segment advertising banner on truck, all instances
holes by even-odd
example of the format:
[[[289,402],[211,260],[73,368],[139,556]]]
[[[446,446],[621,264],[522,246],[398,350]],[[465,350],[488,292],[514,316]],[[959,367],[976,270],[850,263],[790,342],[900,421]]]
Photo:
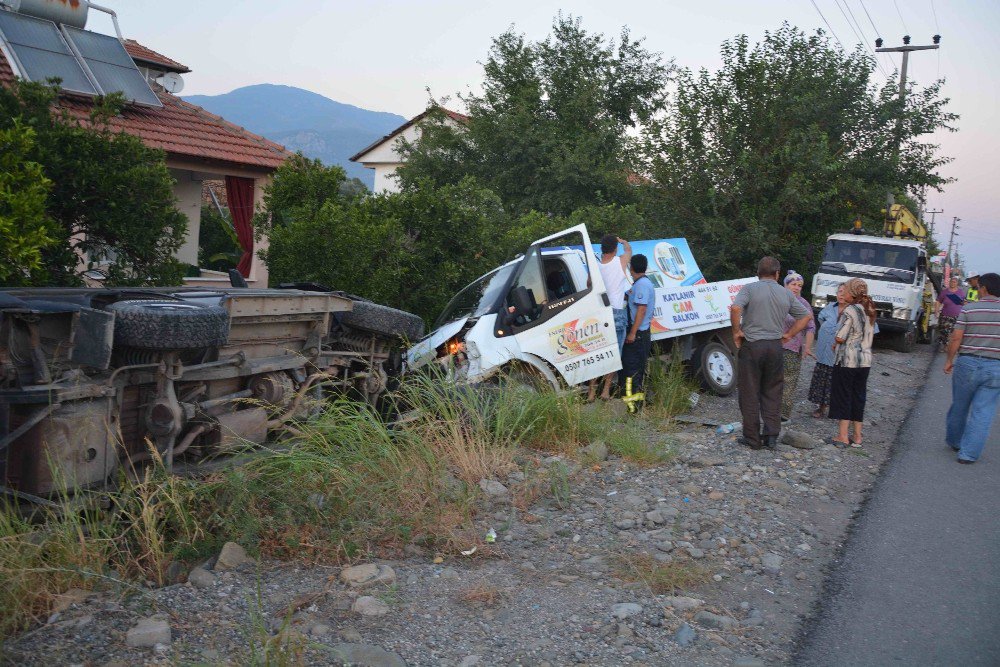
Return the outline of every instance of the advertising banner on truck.
[[[654,340],[667,338],[696,330],[704,330],[729,325],[729,307],[742,286],[757,279],[750,278],[708,283],[699,268],[686,239],[681,238],[630,241],[633,255],[644,254],[648,261],[647,275],[657,290],[651,332]],[[599,258],[601,252],[599,246],[594,245],[595,253]],[[619,245],[619,254],[623,253],[623,248]]]
[[[654,339],[665,338],[684,333],[690,333],[693,328],[715,328],[729,324],[729,308],[742,287],[757,280],[756,278],[743,278],[733,280],[676,287],[657,289],[651,331]]]
[[[656,288],[669,288],[699,284],[706,281],[696,262],[686,239],[682,238],[630,241],[633,254],[644,254],[648,260],[647,275]],[[601,256],[601,246],[594,244],[594,251],[597,256]],[[625,251],[619,246],[618,254],[620,255]]]

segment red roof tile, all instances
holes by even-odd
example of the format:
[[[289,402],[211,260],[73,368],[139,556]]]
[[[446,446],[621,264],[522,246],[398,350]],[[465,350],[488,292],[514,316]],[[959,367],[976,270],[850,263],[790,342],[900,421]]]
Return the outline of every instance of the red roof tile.
[[[111,128],[139,137],[145,145],[163,150],[173,156],[228,163],[239,166],[267,170],[277,169],[291,154],[283,146],[245,130],[199,107],[186,102],[153,86],[154,90],[163,104],[162,108],[129,105],[111,121]],[[92,109],[92,104],[89,98],[72,95],[60,95],[59,105],[85,124]],[[14,74],[5,57],[0,52],[0,86],[14,81]]]
[[[131,39],[126,39],[123,46],[136,63],[147,63],[152,64],[173,72],[182,73],[187,73],[191,71],[188,67],[153,50]]]

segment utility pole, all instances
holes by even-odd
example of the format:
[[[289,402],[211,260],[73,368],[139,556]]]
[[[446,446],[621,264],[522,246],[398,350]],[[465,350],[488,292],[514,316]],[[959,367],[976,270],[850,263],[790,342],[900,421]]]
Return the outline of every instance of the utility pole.
[[[956,235],[957,225],[961,218],[957,217],[953,217],[953,221],[950,238],[948,246],[948,251],[946,259],[950,262],[952,261],[952,251],[954,239]]]
[[[943,210],[929,210],[923,213],[932,215],[929,228],[929,236],[933,237],[934,232],[935,228],[935,220],[936,214],[945,212]]]
[[[906,85],[909,53],[913,51],[926,50],[934,50],[939,49],[940,35],[934,35],[932,39],[933,45],[910,45],[911,39],[909,35],[903,35],[903,46],[897,47],[883,47],[884,40],[880,37],[876,39],[876,53],[902,53],[902,61],[900,73],[899,93],[900,111],[896,126],[894,153],[894,157],[898,160],[902,137],[902,125],[905,108]],[[887,194],[886,223],[890,221],[893,196],[891,192]]]

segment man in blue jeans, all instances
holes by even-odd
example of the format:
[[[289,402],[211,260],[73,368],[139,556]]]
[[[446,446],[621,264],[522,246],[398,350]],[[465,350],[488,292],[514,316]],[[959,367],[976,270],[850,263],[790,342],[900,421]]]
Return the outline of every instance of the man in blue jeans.
[[[1000,396],[1000,297],[1000,274],[988,273],[978,277],[979,300],[967,304],[957,318],[949,341],[944,372],[953,375],[953,402],[948,412],[946,427],[946,443],[958,453],[957,462],[970,465],[979,458],[990,430]]]

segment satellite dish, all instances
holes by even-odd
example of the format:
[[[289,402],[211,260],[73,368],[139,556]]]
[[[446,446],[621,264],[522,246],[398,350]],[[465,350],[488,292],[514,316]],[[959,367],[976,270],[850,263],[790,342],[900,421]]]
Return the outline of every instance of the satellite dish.
[[[168,72],[155,79],[156,83],[163,87],[168,93],[175,94],[181,92],[184,86],[184,82],[181,76],[174,72]]]

